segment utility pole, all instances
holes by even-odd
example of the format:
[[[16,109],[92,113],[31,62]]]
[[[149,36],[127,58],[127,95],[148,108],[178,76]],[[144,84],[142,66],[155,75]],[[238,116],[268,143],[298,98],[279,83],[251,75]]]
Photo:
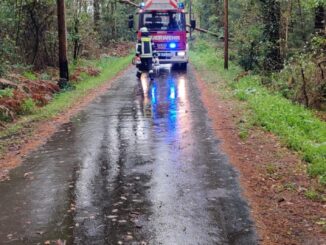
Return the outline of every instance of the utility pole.
[[[189,23],[191,26],[192,16],[192,0],[189,0]],[[192,39],[192,29],[190,26],[189,31],[190,29],[189,34],[190,35],[189,38],[191,41]]]
[[[229,65],[228,66],[229,60],[229,30],[228,10],[228,0],[224,0],[224,69],[228,69]]]
[[[63,0],[57,0],[57,7],[58,25],[58,29],[59,49],[59,59],[60,77],[59,84],[60,88],[63,88],[67,86],[69,79],[68,63],[67,56],[67,41],[66,32],[65,11],[65,1]]]

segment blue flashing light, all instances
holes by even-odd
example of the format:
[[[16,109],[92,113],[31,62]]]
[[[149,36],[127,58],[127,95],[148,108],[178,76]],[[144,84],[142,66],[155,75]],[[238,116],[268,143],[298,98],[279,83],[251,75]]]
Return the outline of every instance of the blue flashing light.
[[[154,84],[151,89],[151,100],[153,105],[156,104],[156,88]]]
[[[184,9],[185,7],[184,3],[182,2],[178,3],[179,10],[180,9]]]
[[[176,98],[176,94],[175,87],[171,87],[170,90],[170,99],[173,100]]]
[[[170,43],[169,46],[170,49],[175,49],[177,47],[176,43]]]
[[[145,6],[145,2],[141,2],[139,5],[142,10]]]

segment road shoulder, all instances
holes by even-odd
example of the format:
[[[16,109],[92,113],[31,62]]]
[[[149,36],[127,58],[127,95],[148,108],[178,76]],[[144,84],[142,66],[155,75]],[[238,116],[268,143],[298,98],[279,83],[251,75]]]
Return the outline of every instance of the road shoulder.
[[[313,181],[307,176],[306,165],[301,161],[299,156],[282,145],[277,137],[272,134],[262,130],[258,127],[252,127],[248,130],[246,138],[241,140],[241,124],[246,123],[244,103],[226,97],[221,86],[211,82],[204,76],[198,74],[205,74],[204,70],[196,70],[195,73],[203,102],[207,110],[216,134],[223,141],[222,147],[232,163],[240,173],[240,181],[246,198],[249,202],[252,209],[252,215],[255,221],[262,244],[307,244],[322,244],[325,238],[321,217],[325,214],[325,207],[322,202],[316,202],[306,198],[305,193]]]

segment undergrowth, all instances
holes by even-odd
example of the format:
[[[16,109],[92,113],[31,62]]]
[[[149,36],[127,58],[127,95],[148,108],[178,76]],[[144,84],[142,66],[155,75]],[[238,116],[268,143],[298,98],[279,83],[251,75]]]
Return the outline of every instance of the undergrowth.
[[[28,79],[33,81],[36,80],[37,80],[37,76],[31,71],[25,71],[23,74],[24,77]]]
[[[242,78],[238,75],[244,72],[240,67],[231,62],[229,70],[224,70],[223,61],[223,53],[218,49],[213,48],[204,41],[199,41],[191,53],[191,58],[194,65],[201,70],[209,70],[215,73],[219,77],[227,82],[229,87],[232,91],[235,98],[246,102],[252,112],[252,118],[256,124],[277,135],[289,148],[299,152],[304,160],[308,163],[308,171],[310,176],[319,178],[319,182],[326,185],[326,123],[317,118],[312,111],[292,102],[276,92],[272,92],[262,85],[260,76],[247,75]]]
[[[5,88],[7,89],[0,89],[0,98],[5,97],[12,97],[13,95],[14,89],[10,88]]]
[[[57,94],[49,104],[41,108],[36,108],[33,100],[24,101],[22,108],[22,114],[27,116],[22,116],[18,122],[10,124],[6,129],[0,131],[0,138],[4,139],[20,132],[24,129],[24,125],[27,125],[32,122],[47,120],[54,117],[67,109],[79,101],[83,97],[87,95],[89,91],[97,87],[111,79],[130,64],[131,58],[132,57],[129,56],[120,58],[110,57],[95,61],[81,61],[81,66],[86,65],[93,65],[101,70],[100,76],[93,77],[85,75],[82,81],[74,84],[74,89],[65,91]],[[0,149],[4,149],[6,143],[3,139],[0,144]]]
[[[28,115],[32,114],[36,112],[36,107],[37,109],[36,102],[31,98],[29,98],[23,101],[21,106],[20,109],[20,114],[23,115]]]

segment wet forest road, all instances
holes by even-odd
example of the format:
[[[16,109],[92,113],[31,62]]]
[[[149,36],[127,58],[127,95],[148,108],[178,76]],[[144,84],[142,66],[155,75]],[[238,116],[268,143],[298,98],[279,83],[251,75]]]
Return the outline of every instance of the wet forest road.
[[[50,138],[46,144],[26,158],[21,166],[11,171],[11,180],[0,184],[0,244],[44,244],[45,241],[66,240],[68,244],[155,244],[174,245],[211,244],[257,244],[255,231],[249,217],[249,210],[246,202],[242,199],[237,174],[219,148],[219,142],[215,137],[205,110],[200,100],[200,96],[192,70],[187,73],[165,69],[160,69],[160,75],[150,87],[146,78],[138,83],[135,78],[135,70],[131,67],[127,72],[115,81],[110,90],[91,104],[69,123],[63,125],[57,133]]]

